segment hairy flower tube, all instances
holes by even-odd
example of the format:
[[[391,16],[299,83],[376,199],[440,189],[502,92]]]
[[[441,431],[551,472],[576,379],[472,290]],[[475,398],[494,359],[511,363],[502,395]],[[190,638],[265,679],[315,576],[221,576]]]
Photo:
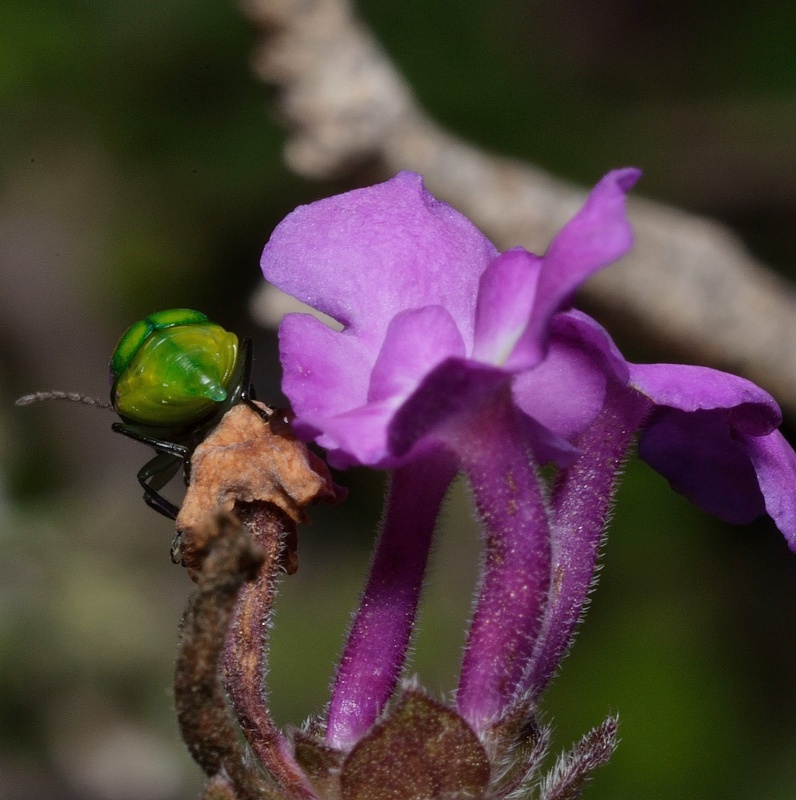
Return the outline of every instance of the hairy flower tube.
[[[261,258],[265,277],[282,290],[341,323],[341,332],[306,314],[288,315],[279,328],[285,390],[295,410],[295,431],[325,448],[332,466],[366,465],[392,472],[388,501],[369,577],[336,677],[325,725],[326,745],[348,752],[378,720],[395,689],[407,651],[435,522],[448,485],[459,471],[467,476],[483,530],[483,570],[456,693],[456,712],[480,736],[544,690],[568,647],[594,577],[596,559],[622,460],[639,432],[639,455],[695,504],[724,519],[741,524],[767,512],[796,550],[796,456],[777,429],[781,414],[772,397],[746,380],[706,368],[665,364],[637,365],[626,361],[601,325],[570,306],[574,291],[591,275],[624,255],[632,247],[632,232],[626,216],[625,197],[640,175],[634,168],[610,172],[597,184],[580,210],[559,232],[541,257],[517,247],[501,254],[466,218],[425,191],[420,176],[404,171],[388,182],[298,207],[275,230]]]

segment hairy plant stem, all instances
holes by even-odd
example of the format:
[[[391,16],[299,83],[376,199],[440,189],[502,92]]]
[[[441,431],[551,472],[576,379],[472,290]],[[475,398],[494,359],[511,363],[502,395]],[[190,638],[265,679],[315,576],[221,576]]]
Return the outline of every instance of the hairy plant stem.
[[[354,620],[335,680],[327,721],[327,742],[334,747],[347,750],[371,727],[393,693],[404,663],[416,614],[431,541],[441,502],[455,474],[455,465],[450,456],[437,452],[407,467],[395,470],[392,475],[386,509],[368,580]]]
[[[218,665],[235,603],[240,589],[244,582],[251,579],[262,560],[262,553],[255,547],[237,519],[226,513],[212,518],[217,528],[210,535],[208,553],[197,576],[198,588],[190,600],[184,617],[175,673],[175,702],[180,730],[192,756],[210,778],[225,773],[238,800],[268,797],[268,791],[259,776],[245,767],[245,754],[236,727],[229,714],[224,690],[219,678]]]
[[[310,800],[315,796],[300,768],[296,764],[288,742],[273,722],[267,708],[265,683],[267,648],[267,633],[276,592],[276,580],[280,570],[285,531],[294,529],[294,523],[276,507],[258,503],[236,505],[236,511],[243,521],[253,540],[263,551],[264,561],[255,579],[242,588],[228,629],[221,659],[225,686],[242,732],[264,767],[290,798]]]

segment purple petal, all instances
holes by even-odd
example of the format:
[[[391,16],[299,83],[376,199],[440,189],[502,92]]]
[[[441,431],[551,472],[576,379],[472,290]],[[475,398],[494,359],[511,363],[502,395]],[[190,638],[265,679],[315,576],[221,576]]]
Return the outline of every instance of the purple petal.
[[[516,248],[499,255],[481,276],[476,315],[476,328],[473,358],[496,365],[505,365],[511,356],[511,365],[518,369],[524,366],[522,354],[515,352],[517,343],[528,324],[536,295],[536,289],[541,267],[541,259],[521,248]]]
[[[300,418],[294,421],[293,427],[301,438],[314,438],[317,444],[327,450],[327,459],[332,467],[342,469],[357,465],[365,465],[383,469],[393,468],[398,465],[398,460],[392,457],[388,449],[388,435],[389,425],[395,413],[395,404],[390,401],[370,403],[334,416],[309,420]]]
[[[658,405],[646,424],[639,443],[639,455],[668,479],[673,487],[705,510],[727,521],[740,524],[747,523],[766,512],[771,515],[792,547],[796,547],[796,513],[792,491],[796,468],[796,456],[776,429],[782,416],[779,407],[766,392],[745,379],[703,367],[658,364],[654,365],[630,365],[631,384]]]
[[[556,235],[544,256],[532,318],[522,338],[521,347],[528,352],[544,353],[548,323],[553,314],[570,301],[574,292],[589,276],[626,254],[632,246],[633,240],[632,230],[626,216],[626,195],[641,175],[639,169],[628,168],[609,172],[592,190],[579,212]]]
[[[639,439],[639,456],[669,480],[672,487],[704,510],[726,521],[736,524],[747,524],[765,512],[765,504],[752,463],[736,439],[732,438],[725,414],[722,410],[685,412],[678,409],[659,407],[651,415]]]
[[[520,374],[514,379],[513,390],[515,401],[524,412],[566,440],[570,440],[589,425],[601,409],[605,393],[606,377],[602,368],[578,341],[569,336],[555,336],[551,339],[546,358],[535,367]]]
[[[315,438],[318,444],[327,449],[330,462],[338,468],[359,464],[388,468],[399,463],[388,450],[388,428],[397,409],[442,358],[464,355],[464,345],[455,323],[445,309],[434,306],[398,314],[388,328],[383,346],[371,370],[360,340],[348,334],[334,332],[306,315],[287,318],[280,333],[286,365],[285,391],[293,401],[297,416],[293,427],[301,437]],[[363,383],[369,379],[367,395],[363,390]]]
[[[389,449],[396,457],[405,456],[422,441],[446,442],[452,431],[476,420],[480,411],[499,392],[508,385],[511,376],[500,369],[465,359],[451,358],[442,363],[427,375],[416,391],[401,407],[392,422],[389,434]]]
[[[588,427],[603,407],[607,377],[622,384],[627,381],[628,369],[626,363],[606,331],[588,316],[575,310],[555,315],[551,323],[551,338],[545,359],[536,366],[515,376],[513,387],[515,401],[522,410],[562,438],[570,441]]]
[[[778,430],[760,437],[745,437],[739,443],[749,457],[757,474],[760,488],[764,498],[766,511],[786,538],[791,549],[796,551],[796,475],[796,455],[791,447]]]
[[[535,463],[539,465],[554,464],[560,468],[568,467],[577,457],[579,453],[578,448],[571,444],[560,435],[532,417],[522,412],[520,408],[516,407],[517,424],[523,429],[523,438],[529,445]]]
[[[387,330],[384,342],[372,371],[368,398],[371,402],[395,398],[404,398],[412,393],[427,374],[442,361],[450,357],[463,357],[465,353],[464,343],[453,319],[445,309],[438,306],[430,306],[400,313],[393,318]]]
[[[450,358],[429,373],[412,396],[398,410],[391,424],[389,434],[389,449],[391,456],[403,462],[412,457],[415,447],[437,443],[454,449],[461,440],[459,431],[469,425],[478,426],[484,409],[493,402],[495,397],[507,390],[512,376],[503,370],[471,360]],[[535,460],[541,464],[553,461],[560,465],[570,464],[577,451],[556,432],[548,429],[530,414],[515,408],[515,423],[522,428],[522,438],[526,441]]]
[[[436,200],[424,189],[420,176],[405,171],[385,183],[331,197],[296,209],[277,226],[263,253],[261,264],[265,277],[281,289],[339,321],[377,348],[390,321],[399,311],[439,304],[450,312],[470,349],[472,345],[475,308],[479,277],[497,254],[492,244],[465,217],[447,205]]]
[[[551,322],[551,335],[571,336],[581,342],[583,349],[591,353],[594,358],[603,365],[605,372],[622,384],[626,384],[629,379],[629,365],[606,330],[593,319],[584,313],[574,309],[569,310],[555,315]]]
[[[311,316],[304,314],[291,314],[284,319],[280,327],[280,348],[284,371],[283,390],[290,399],[296,415],[293,425],[296,434],[306,440],[313,439],[327,450],[330,463],[338,469],[360,463],[377,464],[386,457],[386,429],[395,409],[392,404],[367,404],[367,394],[373,358],[361,340],[347,333],[336,332]]]
[[[753,436],[759,436],[770,432],[781,423],[781,412],[773,398],[765,391],[749,381],[731,374],[700,366],[661,364],[629,364],[631,385],[659,405],[675,408],[688,412],[697,410],[726,409],[728,422],[735,431]]]
[[[283,390],[289,398],[298,417],[310,421],[327,417],[361,406],[366,402],[374,356],[359,339],[347,333],[335,331],[308,314],[290,314],[284,318],[279,328],[280,352],[284,371]]]

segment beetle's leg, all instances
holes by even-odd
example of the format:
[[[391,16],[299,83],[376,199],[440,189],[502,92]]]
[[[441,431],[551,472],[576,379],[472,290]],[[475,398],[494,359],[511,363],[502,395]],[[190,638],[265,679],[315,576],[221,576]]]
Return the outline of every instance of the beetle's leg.
[[[247,398],[242,401],[257,414],[265,423],[269,423],[275,410],[267,406],[264,408],[256,403],[252,398]]]
[[[174,520],[179,512],[179,508],[162,497],[158,492],[177,472],[181,464],[186,466],[186,482],[187,481],[191,450],[184,445],[159,439],[142,433],[119,422],[112,424],[112,430],[154,448],[158,454],[138,472],[137,478],[144,490],[144,500],[149,506],[168,518]]]
[[[241,384],[240,401],[250,407],[264,422],[268,422],[274,410],[265,410],[254,402],[257,399],[254,385],[251,381],[252,361],[252,343],[250,338],[247,337],[242,340],[241,348],[242,347],[244,363],[242,374]]]
[[[251,377],[253,362],[252,340],[248,337],[244,337],[241,342],[241,346],[243,361],[243,367],[241,375],[241,381],[240,398],[241,402],[251,405],[250,401],[255,400],[256,396],[255,389],[252,383]]]
[[[183,565],[181,554],[182,538],[182,531],[176,530],[170,546],[170,558],[172,563],[176,565]]]
[[[144,500],[152,508],[168,518],[175,520],[180,509],[160,495],[158,491],[172,479],[183,463],[182,458],[166,453],[158,453],[155,457],[145,464],[137,474],[138,481],[144,490]]]
[[[156,438],[139,432],[120,422],[117,422],[112,425],[112,430],[142,443],[152,447],[159,453],[167,454],[186,462],[189,460],[191,452],[189,448],[183,445]]]

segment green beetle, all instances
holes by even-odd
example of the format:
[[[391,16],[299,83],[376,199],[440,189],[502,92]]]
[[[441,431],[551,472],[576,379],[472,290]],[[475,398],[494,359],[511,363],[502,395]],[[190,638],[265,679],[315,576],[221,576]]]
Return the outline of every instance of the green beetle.
[[[251,342],[227,331],[199,312],[187,309],[172,309],[154,313],[133,324],[118,341],[110,361],[111,405],[81,395],[63,392],[42,392],[20,398],[16,404],[24,405],[47,399],[65,399],[114,409],[122,420],[112,425],[113,430],[154,448],[156,455],[139,470],[137,476],[148,505],[170,519],[175,519],[179,509],[158,492],[183,468],[188,481],[191,455],[231,407],[244,401],[263,417],[264,412],[254,404],[255,394],[251,381]]]

